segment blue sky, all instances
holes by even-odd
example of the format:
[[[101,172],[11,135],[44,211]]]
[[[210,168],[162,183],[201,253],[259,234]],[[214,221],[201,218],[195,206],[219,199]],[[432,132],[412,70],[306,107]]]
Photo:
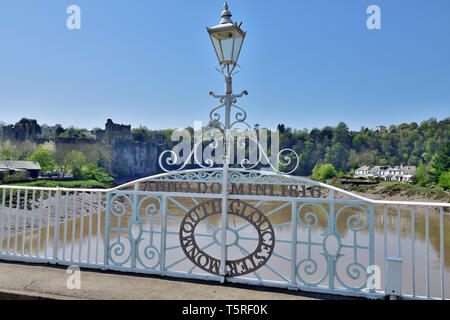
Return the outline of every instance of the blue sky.
[[[211,90],[221,94],[224,87],[223,77],[213,69],[217,61],[205,28],[219,23],[223,0],[163,0],[0,0],[0,121],[14,123],[23,117],[34,118],[41,124],[83,127],[104,127],[107,118],[136,127],[142,124],[152,129],[191,127],[196,119],[207,122],[210,109],[218,102],[207,94]],[[229,5],[235,21],[243,21],[242,28],[248,32],[240,58],[241,72],[233,79],[235,93],[247,89],[250,93],[237,104],[247,109],[249,122],[274,129],[278,123],[300,129],[336,125],[343,120],[351,129],[425,120],[435,116],[439,120],[450,115],[450,1],[446,0],[257,0],[230,0]],[[66,25],[66,8],[73,3],[81,7],[81,30],[67,30]],[[382,30],[368,30],[366,8],[374,4],[381,8]]]

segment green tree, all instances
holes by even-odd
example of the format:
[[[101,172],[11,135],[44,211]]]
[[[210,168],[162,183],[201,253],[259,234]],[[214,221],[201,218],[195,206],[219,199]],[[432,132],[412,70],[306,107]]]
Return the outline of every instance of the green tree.
[[[19,152],[16,147],[8,143],[8,144],[0,148],[0,160],[15,160],[19,159]]]
[[[86,163],[86,158],[82,152],[76,150],[72,150],[71,152],[67,154],[64,161],[66,165],[66,168],[70,169],[74,178],[82,178],[82,171],[83,167]]]
[[[347,162],[348,156],[348,149],[345,147],[340,143],[336,143],[331,146],[332,147],[327,147],[326,150],[325,159],[324,157],[325,162],[332,164],[335,167],[340,169],[341,168],[345,168]]]
[[[286,128],[284,124],[278,124],[277,128],[281,135],[282,134],[285,132]]]
[[[420,161],[418,157],[414,156],[410,156],[407,162],[408,165],[411,166],[417,166],[419,162]]]
[[[150,136],[150,132],[148,128],[144,126],[140,126],[139,128],[135,128],[131,130],[132,141],[142,143],[146,142],[149,136]]]
[[[433,171],[432,169],[431,175],[434,181],[438,182],[440,177],[442,173],[447,172],[450,168],[450,141],[447,141],[442,145],[440,149],[433,158],[432,161],[432,165]]]
[[[61,144],[63,145],[59,145],[54,155],[55,164],[57,167],[61,172],[63,177],[64,177],[68,170],[69,163],[66,160],[68,154],[72,147],[71,145],[65,144]]]
[[[367,139],[365,135],[361,134],[358,134],[353,138],[352,143],[353,148],[359,151],[366,145],[366,139]]]
[[[35,152],[30,156],[29,160],[39,162],[41,169],[42,172],[49,172],[53,171],[54,167],[54,164],[53,155],[51,151],[43,145],[39,145]]]
[[[440,177],[439,180],[439,186],[446,190],[450,189],[450,170],[446,171],[448,172],[443,172]]]
[[[343,122],[340,122],[336,128],[335,133],[334,142],[340,143],[342,145],[346,147],[350,147],[352,143],[352,139],[349,133],[349,129],[347,125]]]
[[[432,159],[432,155],[429,153],[425,152],[421,155],[422,157],[426,162],[430,162]]]
[[[424,165],[426,164],[420,163],[416,170],[415,174],[416,184],[423,186],[427,185],[430,181],[430,176],[429,171],[430,173],[430,168],[429,164],[428,166]]]
[[[434,154],[438,151],[439,147],[438,143],[434,137],[431,137],[427,139],[425,143],[425,148],[427,153]]]

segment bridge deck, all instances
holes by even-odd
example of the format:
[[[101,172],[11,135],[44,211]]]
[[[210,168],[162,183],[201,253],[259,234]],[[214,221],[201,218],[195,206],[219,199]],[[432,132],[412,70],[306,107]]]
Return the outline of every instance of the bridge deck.
[[[217,284],[156,277],[142,276],[130,274],[81,270],[81,290],[67,290],[66,283],[69,275],[64,267],[18,263],[0,262],[0,299],[112,299],[119,300],[123,299],[170,300],[304,300],[327,299],[349,299],[344,297],[334,296],[329,296],[280,290]]]

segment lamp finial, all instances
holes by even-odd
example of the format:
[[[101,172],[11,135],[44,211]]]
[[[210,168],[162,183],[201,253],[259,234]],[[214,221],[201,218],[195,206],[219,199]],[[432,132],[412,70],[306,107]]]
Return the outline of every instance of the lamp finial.
[[[232,12],[228,11],[228,6],[227,2],[224,2],[224,10],[221,15],[222,19],[220,23],[222,24],[229,23],[233,23],[231,19],[232,14],[230,13]]]

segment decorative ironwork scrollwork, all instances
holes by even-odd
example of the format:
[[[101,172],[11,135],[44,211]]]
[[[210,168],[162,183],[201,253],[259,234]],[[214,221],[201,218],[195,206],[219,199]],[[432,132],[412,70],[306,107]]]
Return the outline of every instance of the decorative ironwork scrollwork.
[[[372,251],[372,244],[367,247],[357,242],[357,234],[369,226],[371,213],[362,205],[358,204],[348,204],[341,207],[336,213],[328,211],[322,204],[316,203],[304,203],[297,208],[297,220],[301,226],[307,229],[308,240],[300,243],[307,246],[308,256],[297,263],[297,276],[300,282],[309,285],[315,286],[320,284],[328,278],[330,283],[334,283],[335,279],[343,286],[350,290],[361,290],[366,287],[366,282],[368,275],[366,268],[358,259],[358,250],[365,248]],[[362,210],[363,217],[355,213],[345,217],[345,224],[349,230],[354,233],[353,240],[353,244],[343,244],[344,233],[339,231],[337,223],[342,216],[343,212],[352,207]],[[318,228],[321,216],[322,218],[321,225],[324,225],[323,217],[325,217],[326,232],[321,234],[322,238],[321,242],[315,242],[311,240],[311,233],[313,229]],[[319,274],[319,267],[318,258],[313,258],[312,253],[313,246],[321,247],[320,259],[324,259],[323,270],[324,274]],[[343,252],[343,247],[352,249],[353,254],[352,261],[346,263],[343,258],[345,256]],[[301,215],[302,210],[308,206],[319,209],[325,215],[320,215],[312,209]],[[305,277],[316,277],[316,281],[311,281]],[[343,279],[341,272],[345,271],[346,279]],[[374,255],[370,251],[369,256]],[[340,268],[336,266],[343,264]]]
[[[138,264],[147,269],[154,269],[160,264],[161,258],[161,252],[153,243],[155,218],[161,215],[161,198],[151,195],[145,196],[140,199],[137,194],[133,195],[133,199],[127,194],[122,192],[112,195],[109,201],[109,213],[117,218],[117,225],[113,227],[109,225],[108,234],[112,229],[118,236],[112,244],[107,243],[108,256],[109,260],[113,265],[122,266],[130,262],[133,268]],[[122,219],[127,219],[127,227],[122,227]],[[131,208],[131,217],[125,214],[130,211],[127,207]],[[126,232],[126,237],[121,234]],[[141,211],[143,211],[143,215],[141,218]]]

